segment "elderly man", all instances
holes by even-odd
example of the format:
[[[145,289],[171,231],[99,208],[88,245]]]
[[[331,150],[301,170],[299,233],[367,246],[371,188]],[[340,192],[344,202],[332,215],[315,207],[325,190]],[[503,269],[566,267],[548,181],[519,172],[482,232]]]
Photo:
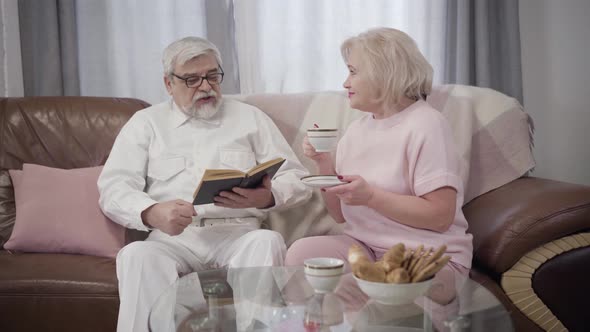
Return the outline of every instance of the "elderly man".
[[[152,230],[146,241],[134,242],[123,248],[117,256],[117,272],[121,302],[118,321],[118,331],[147,331],[150,309],[160,294],[180,276],[190,272],[213,268],[282,265],[286,249],[283,238],[274,231],[259,229],[261,221],[270,209],[281,209],[293,206],[306,200],[311,196],[310,190],[300,183],[299,178],[307,173],[271,119],[258,109],[234,100],[222,99],[220,88],[224,75],[218,49],[209,41],[195,37],[188,37],[171,43],[163,53],[164,82],[171,99],[138,112],[123,127],[116,140],[98,182],[101,208],[108,217],[125,227],[148,231]],[[215,199],[215,204],[192,206],[192,195],[205,169],[226,168],[246,171],[255,165],[282,156],[286,161],[272,180],[267,177],[258,188],[250,189],[235,188],[231,191],[221,192]]]

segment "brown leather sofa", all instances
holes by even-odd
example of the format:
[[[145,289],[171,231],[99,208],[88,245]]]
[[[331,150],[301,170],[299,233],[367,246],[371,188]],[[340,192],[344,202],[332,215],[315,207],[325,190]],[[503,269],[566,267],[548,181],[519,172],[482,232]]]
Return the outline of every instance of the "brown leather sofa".
[[[585,315],[590,304],[590,234],[590,187],[531,177],[523,177],[472,200],[464,209],[474,240],[475,255],[472,276],[495,294],[510,312],[516,331],[542,331],[540,326],[560,328],[564,327],[572,331],[590,330],[590,322]],[[115,137],[121,127],[134,112],[147,106],[145,102],[133,99],[87,97],[0,98],[0,246],[10,237],[15,219],[14,195],[7,169],[20,169],[24,162],[68,169],[101,165],[105,162]],[[115,331],[119,303],[114,259],[79,255],[59,254],[15,253],[0,249],[0,331]],[[141,238],[141,234],[129,230],[128,241]]]
[[[10,236],[15,219],[14,195],[8,169],[21,169],[23,163],[32,163],[65,169],[95,166],[104,164],[117,134],[122,126],[134,112],[150,105],[140,100],[90,97],[37,97],[33,98],[1,98],[0,106],[0,245],[4,244]],[[0,331],[115,331],[119,303],[114,259],[82,255],[27,253],[11,253],[5,250],[0,250]],[[128,232],[129,240],[136,236],[136,232]]]

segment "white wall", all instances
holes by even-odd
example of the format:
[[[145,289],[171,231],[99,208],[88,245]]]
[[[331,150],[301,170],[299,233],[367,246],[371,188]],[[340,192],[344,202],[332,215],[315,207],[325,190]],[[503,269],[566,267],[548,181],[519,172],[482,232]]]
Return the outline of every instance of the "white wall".
[[[522,57],[524,108],[533,118],[536,125],[534,154],[537,164],[536,171],[531,175],[570,182],[590,185],[590,18],[590,0],[519,0]]]

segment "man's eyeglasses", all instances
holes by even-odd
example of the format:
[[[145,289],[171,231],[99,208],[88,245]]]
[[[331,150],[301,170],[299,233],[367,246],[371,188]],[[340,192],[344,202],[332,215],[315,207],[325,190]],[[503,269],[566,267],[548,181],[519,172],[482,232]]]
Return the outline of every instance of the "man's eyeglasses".
[[[173,73],[171,75],[185,82],[186,86],[189,88],[197,88],[201,86],[205,79],[211,85],[217,85],[222,83],[224,75],[224,73],[221,67],[219,67],[220,72],[209,73],[205,76],[201,76],[195,75],[187,77],[182,77],[177,75]]]

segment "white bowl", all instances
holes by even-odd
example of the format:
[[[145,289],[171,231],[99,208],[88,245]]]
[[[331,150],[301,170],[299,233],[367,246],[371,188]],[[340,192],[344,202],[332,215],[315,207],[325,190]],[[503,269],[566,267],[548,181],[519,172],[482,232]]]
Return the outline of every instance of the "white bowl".
[[[336,258],[321,257],[317,258],[306,259],[304,262],[304,270],[306,279],[314,290],[319,293],[328,293],[333,291],[336,287],[344,270],[344,261]]]
[[[317,152],[329,152],[335,149],[338,141],[338,129],[326,129],[316,128],[314,129],[308,129],[307,134],[310,144],[314,147]]]
[[[408,304],[414,302],[415,299],[425,294],[431,286],[433,278],[421,282],[400,284],[392,283],[373,282],[364,280],[353,276],[361,290],[372,299],[383,304],[395,305]]]

